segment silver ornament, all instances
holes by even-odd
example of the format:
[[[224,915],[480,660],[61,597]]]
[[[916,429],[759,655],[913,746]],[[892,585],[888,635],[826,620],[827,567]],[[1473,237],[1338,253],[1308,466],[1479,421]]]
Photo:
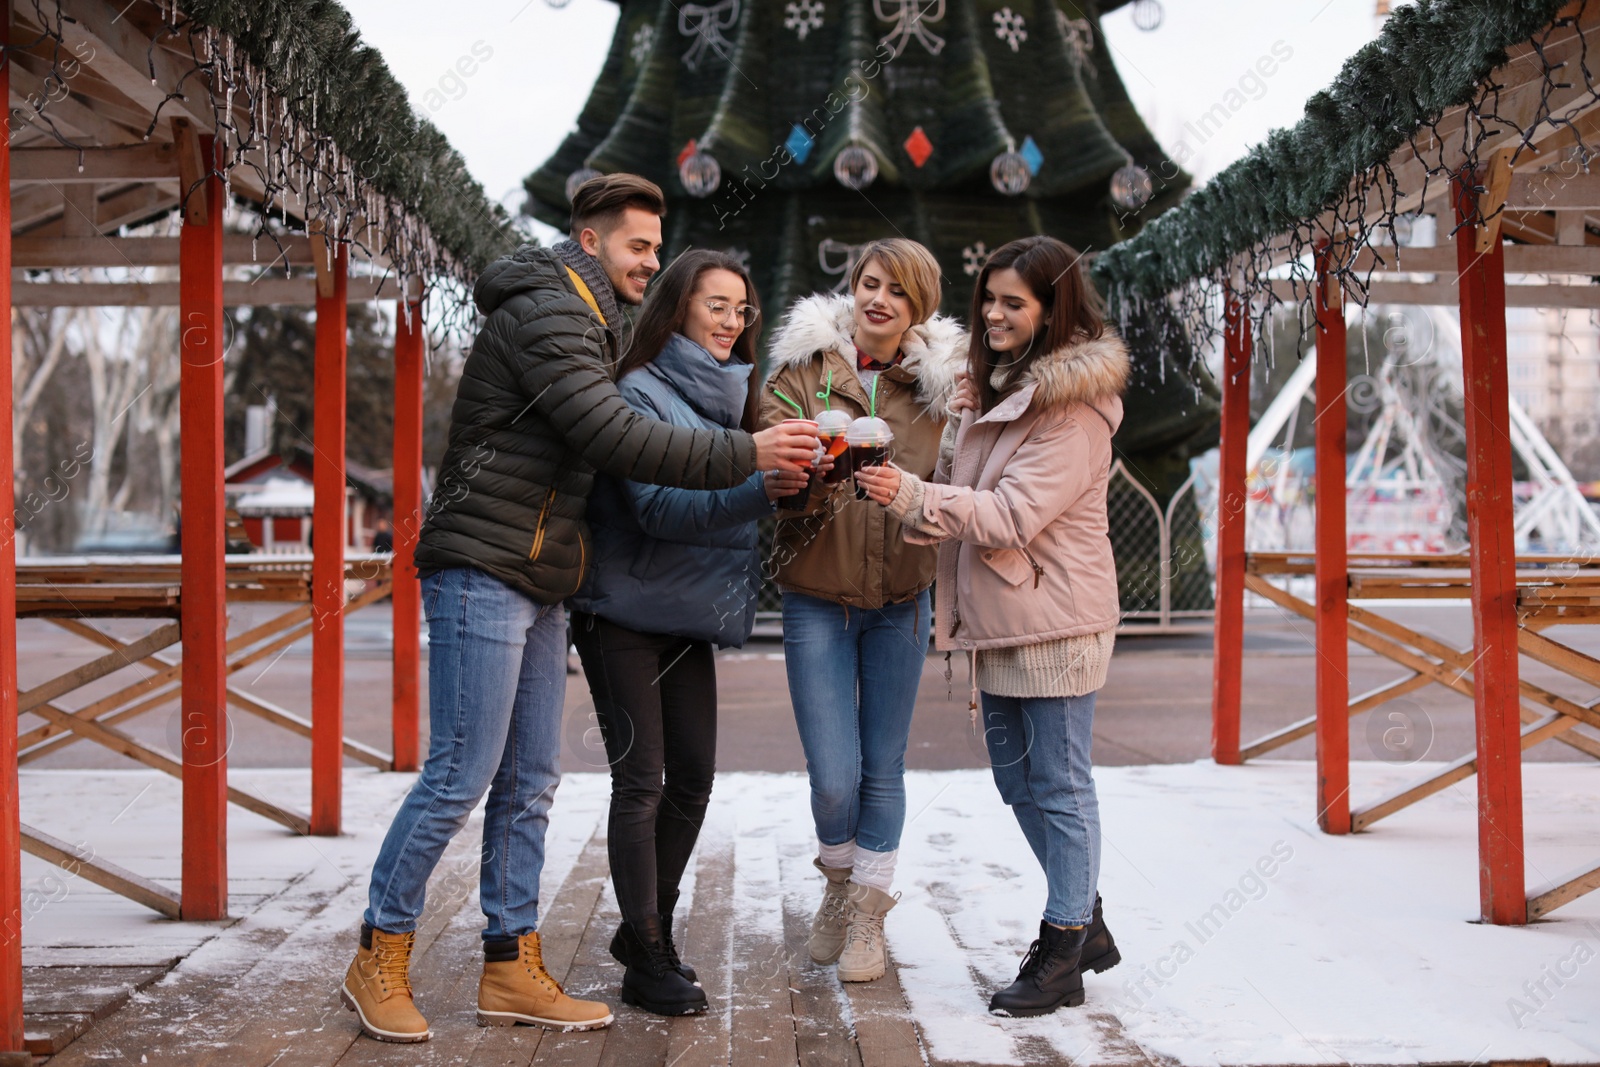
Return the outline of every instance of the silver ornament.
[[[1136,211],[1149,202],[1153,193],[1153,183],[1147,168],[1130,163],[1115,171],[1111,179],[1110,186],[1110,194],[1113,201],[1119,208],[1130,211]]]
[[[991,183],[996,190],[1007,196],[1018,196],[1027,189],[1031,181],[1031,171],[1026,160],[1019,152],[1007,151],[996,156],[992,162],[989,173]]]
[[[1149,32],[1156,30],[1162,23],[1164,19],[1164,10],[1160,0],[1135,0],[1132,9],[1131,15],[1134,25],[1142,31]]]
[[[710,196],[720,185],[722,178],[720,164],[710,154],[698,150],[685,157],[679,167],[679,177],[684,188],[692,197],[703,198]]]
[[[1408,214],[1397,214],[1393,220],[1393,234],[1396,244],[1403,246],[1410,244],[1413,234],[1413,216]]]
[[[858,145],[849,145],[839,152],[833,163],[833,173],[842,186],[855,190],[861,190],[871,185],[878,175],[878,163],[874,154],[869,150]]]

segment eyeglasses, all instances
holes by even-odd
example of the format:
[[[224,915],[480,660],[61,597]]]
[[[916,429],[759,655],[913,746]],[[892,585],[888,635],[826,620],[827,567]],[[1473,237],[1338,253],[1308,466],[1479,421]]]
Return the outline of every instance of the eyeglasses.
[[[744,327],[748,328],[754,324],[760,313],[756,307],[748,304],[735,306],[721,301],[713,300],[706,300],[705,305],[715,321],[719,323],[724,323],[728,320],[730,313],[735,314]]]

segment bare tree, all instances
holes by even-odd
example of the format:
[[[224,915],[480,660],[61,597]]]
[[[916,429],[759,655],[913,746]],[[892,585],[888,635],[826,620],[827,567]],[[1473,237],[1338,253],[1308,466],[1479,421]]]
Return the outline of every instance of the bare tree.
[[[81,309],[43,308],[18,309],[14,317],[17,338],[21,341],[13,348],[13,377],[20,387],[14,394],[12,454],[15,474],[22,485],[25,480],[23,438],[39,399],[66,352],[70,327],[81,315]]]

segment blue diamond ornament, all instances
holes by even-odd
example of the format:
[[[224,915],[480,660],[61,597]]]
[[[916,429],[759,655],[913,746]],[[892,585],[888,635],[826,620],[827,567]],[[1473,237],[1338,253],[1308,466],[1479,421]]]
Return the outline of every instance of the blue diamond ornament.
[[[815,144],[814,138],[800,125],[796,124],[792,129],[785,143],[786,148],[797,163],[803,164],[809,156]]]
[[[1027,165],[1030,175],[1037,175],[1044,161],[1043,154],[1034,140],[1031,136],[1026,137],[1019,153],[1023,158]]]

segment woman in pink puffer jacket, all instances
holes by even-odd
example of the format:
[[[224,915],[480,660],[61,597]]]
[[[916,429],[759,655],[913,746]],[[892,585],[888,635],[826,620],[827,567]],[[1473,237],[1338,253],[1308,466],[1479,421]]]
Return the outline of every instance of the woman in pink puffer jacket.
[[[965,407],[932,482],[888,466],[857,471],[856,479],[903,521],[907,539],[942,541],[935,587],[935,643],[940,650],[965,650],[975,657],[974,683],[981,693],[984,733],[996,783],[1046,874],[1048,895],[1038,938],[1029,949],[1015,982],[993,995],[989,1010],[1000,1015],[1035,1016],[1083,1003],[1082,970],[1102,971],[1121,960],[1103,920],[1097,890],[1101,831],[1090,758],[1095,695],[1105,682],[1120,613],[1116,570],[1107,531],[1106,497],[1130,363],[1125,347],[1106,327],[1077,252],[1055,238],[1033,237],[1009,243],[995,252],[977,279],[967,381],[956,403]]]

